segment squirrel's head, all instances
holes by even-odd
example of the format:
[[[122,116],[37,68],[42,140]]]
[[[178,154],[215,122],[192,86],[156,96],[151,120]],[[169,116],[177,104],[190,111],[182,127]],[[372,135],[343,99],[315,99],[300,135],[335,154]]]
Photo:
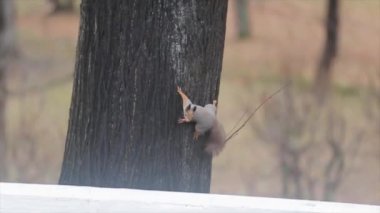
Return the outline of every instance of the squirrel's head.
[[[185,112],[184,115],[188,120],[192,120],[194,115],[194,111],[195,113],[197,109],[197,106],[192,104],[190,104],[185,108]]]

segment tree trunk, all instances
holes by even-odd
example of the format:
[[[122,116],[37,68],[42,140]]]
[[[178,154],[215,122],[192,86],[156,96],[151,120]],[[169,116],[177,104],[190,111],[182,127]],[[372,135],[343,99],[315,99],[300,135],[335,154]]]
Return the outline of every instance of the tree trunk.
[[[50,0],[51,4],[52,2],[53,8],[52,13],[65,12],[70,12],[74,11],[74,0]]]
[[[328,92],[330,85],[331,71],[331,67],[337,53],[339,25],[339,0],[328,0],[327,12],[326,21],[326,37],[324,50],[322,54],[321,60],[318,67],[315,80],[315,88],[316,96],[319,102],[323,102]]]
[[[249,17],[249,1],[247,0],[235,0],[237,19],[238,31],[238,35],[239,39],[242,39],[247,38],[251,36],[250,22]]]
[[[1,58],[0,61],[0,111],[0,181],[4,181],[7,177],[7,148],[5,132],[5,108],[6,104],[5,75],[5,68],[3,67],[3,63],[4,63]],[[1,53],[0,53],[1,56],[3,54]],[[0,45],[1,47],[1,42]]]
[[[72,100],[65,151],[60,180],[60,184],[88,185],[96,186],[200,192],[209,192],[211,167],[211,157],[203,151],[205,137],[198,142],[192,140],[193,125],[178,125],[177,120],[182,114],[181,100],[176,91],[176,85],[180,85],[196,103],[203,104],[209,103],[218,96],[224,44],[227,6],[227,0],[180,1],[162,0],[158,1],[124,0],[105,1],[101,0],[83,0],[81,7],[81,20]]]
[[[6,103],[6,71],[10,57],[9,57],[13,50],[14,46],[13,21],[14,8],[13,7],[13,0],[0,0],[0,181],[7,179],[7,159],[6,128],[5,122],[6,116],[5,117]]]

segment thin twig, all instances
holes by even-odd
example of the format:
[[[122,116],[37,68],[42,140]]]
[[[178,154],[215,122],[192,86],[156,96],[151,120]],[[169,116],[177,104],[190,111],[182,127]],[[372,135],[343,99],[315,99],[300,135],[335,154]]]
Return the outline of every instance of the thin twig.
[[[241,129],[245,127],[245,126],[249,121],[262,106],[268,101],[276,95],[286,87],[290,85],[290,83],[287,83],[272,94],[269,96],[254,109],[248,117],[239,128],[238,128],[234,131],[233,131],[231,135],[226,138],[224,142],[226,142],[231,139],[238,134],[238,133]]]
[[[241,116],[238,121],[234,124],[233,128],[229,131],[227,135],[229,135],[237,128],[239,124],[243,119],[248,112],[248,110],[245,110],[245,111]]]

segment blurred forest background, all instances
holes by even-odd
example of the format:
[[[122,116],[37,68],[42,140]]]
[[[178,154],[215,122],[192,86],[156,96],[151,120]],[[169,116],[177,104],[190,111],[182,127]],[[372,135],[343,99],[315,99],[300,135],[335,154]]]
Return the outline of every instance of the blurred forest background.
[[[239,135],[229,142],[225,150],[213,160],[212,192],[217,193],[326,200],[376,204],[380,204],[380,0],[230,0],[229,5],[225,47],[218,115],[228,132],[245,112],[253,109],[268,95],[286,82],[291,82],[290,86],[263,107]],[[35,183],[57,183],[63,156],[70,102],[79,22],[79,0],[13,0],[13,8],[0,8],[10,14],[0,27],[1,40],[0,51],[0,167],[3,181]],[[336,51],[325,66],[324,51],[335,44],[326,43],[326,22],[328,18],[328,2],[339,2],[336,6],[337,24],[329,25],[336,34]]]

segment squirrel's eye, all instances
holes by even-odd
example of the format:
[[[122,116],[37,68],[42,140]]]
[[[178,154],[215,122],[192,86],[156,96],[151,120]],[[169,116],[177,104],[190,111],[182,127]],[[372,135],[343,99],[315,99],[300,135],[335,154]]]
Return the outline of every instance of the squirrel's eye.
[[[185,109],[186,111],[190,110],[191,106],[190,103]]]
[[[193,112],[195,112],[197,108],[196,105],[195,107],[194,105]]]

